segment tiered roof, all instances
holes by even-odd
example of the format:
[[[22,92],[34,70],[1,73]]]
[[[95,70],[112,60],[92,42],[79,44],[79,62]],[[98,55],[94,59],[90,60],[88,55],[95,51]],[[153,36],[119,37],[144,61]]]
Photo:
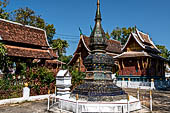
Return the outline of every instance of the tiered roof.
[[[125,45],[122,49],[122,51],[126,51],[125,50],[128,46],[128,45],[130,42],[131,38],[134,38],[139,45],[143,48],[143,50],[155,53],[158,54],[156,53],[160,53],[160,51],[154,44],[150,38],[149,35],[142,32],[137,29],[136,28],[136,33],[131,33]]]
[[[121,43],[119,41],[113,40],[107,40],[107,43],[108,45],[106,49],[106,52],[109,53],[119,54],[122,53],[121,48]],[[79,49],[79,47],[82,47],[80,46],[83,41],[83,44],[88,52],[92,51],[91,50],[90,45],[90,37],[89,37],[82,35],[81,34],[80,38],[77,48],[74,54],[78,53]]]
[[[136,28],[136,33],[131,33],[126,43],[122,49],[123,53],[119,55],[114,57],[115,58],[125,58],[132,57],[130,58],[137,57],[150,57],[164,60],[167,60],[157,54],[161,52],[160,51],[154,44],[150,38],[149,35],[142,32],[137,29]],[[137,51],[127,51],[128,46],[129,48],[130,42],[132,39],[136,39],[135,40],[142,49]]]
[[[4,43],[7,46],[5,46],[7,49],[7,55],[9,56],[20,57],[29,58],[46,59],[51,59],[54,55],[51,54],[49,49],[49,45],[47,39],[46,32],[42,29],[26,25],[2,19],[0,19],[0,42]]]
[[[124,52],[121,54],[114,57],[115,59],[118,58],[129,58],[142,57],[150,57],[163,60],[167,60],[166,59],[156,54],[144,52],[145,51],[141,52],[138,52],[134,51],[132,52]]]
[[[81,47],[84,46],[87,52],[91,52],[90,43],[90,37],[89,37],[82,35],[81,34],[80,38],[76,51],[75,50],[74,55],[73,57],[69,63],[70,65],[77,60],[77,58],[81,55],[79,54],[81,51]],[[107,40],[107,45],[108,45],[106,49],[106,54],[110,55],[111,56],[115,56],[122,53],[121,48],[121,43],[119,41],[113,40]],[[85,52],[84,50],[83,52]]]
[[[26,25],[24,25],[14,22],[2,19],[0,19],[0,35],[3,41],[16,42],[18,43],[29,44],[42,47],[49,47],[49,45],[47,41],[47,39],[46,32],[42,29],[41,29],[34,27]]]
[[[7,54],[8,56],[23,57],[28,58],[43,59],[51,59],[52,56],[51,55],[49,51],[50,50],[36,49],[28,48],[15,46],[7,45],[4,46],[7,48]]]

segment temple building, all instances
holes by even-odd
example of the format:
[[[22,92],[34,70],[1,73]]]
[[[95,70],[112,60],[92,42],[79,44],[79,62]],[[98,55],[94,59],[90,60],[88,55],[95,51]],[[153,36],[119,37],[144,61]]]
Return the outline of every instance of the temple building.
[[[76,51],[75,50],[74,55],[70,62],[68,64],[73,67],[73,68],[82,72],[85,72],[86,70],[86,69],[83,63],[84,59],[88,56],[91,51],[90,44],[90,37],[89,37],[82,35],[81,34],[80,38]],[[121,43],[119,41],[113,40],[107,40],[106,38],[108,46],[106,48],[106,54],[107,54],[113,57],[118,55],[122,53],[121,48]],[[114,73],[115,68],[114,66],[113,71]]]
[[[123,46],[122,47],[120,42],[115,40],[107,40],[106,54],[107,54],[113,57],[116,65],[113,66],[113,68],[112,72],[115,73],[118,69],[118,80],[122,80],[123,77],[127,81],[129,77],[131,80],[138,81],[146,81],[153,78],[156,79],[164,79],[165,77],[165,68],[164,64],[167,60],[160,56],[159,55],[160,51],[154,44],[149,35],[142,32],[137,29],[136,29],[135,33],[131,33],[125,45]],[[78,45],[73,57],[69,63],[69,65],[73,67],[73,69],[80,70],[78,71],[84,72],[87,70],[84,65],[83,62],[85,58],[89,55],[91,51],[90,44],[90,38],[92,37],[88,37],[81,34],[80,39]]]
[[[14,22],[2,19],[0,19],[0,42],[4,44],[6,49],[7,49],[7,56],[9,56],[16,64],[17,66],[17,62],[19,62],[23,61],[28,63],[28,64],[34,60],[40,63],[41,61],[41,65],[49,64],[50,63],[58,65],[60,65],[63,63],[57,60],[58,56],[54,50],[50,48],[47,38],[46,31],[42,29]],[[56,61],[55,63],[53,62]],[[59,64],[56,64],[57,63]]]
[[[131,80],[132,81],[146,81],[152,79],[152,78],[155,79],[165,78],[165,71],[164,62],[167,60],[158,55],[160,52],[160,51],[154,44],[149,35],[142,32],[137,29],[135,33],[131,33],[126,43],[122,49],[123,53],[114,57],[114,59],[116,59],[118,60],[119,70],[119,74],[118,78],[119,80],[123,78],[127,81],[129,77]]]

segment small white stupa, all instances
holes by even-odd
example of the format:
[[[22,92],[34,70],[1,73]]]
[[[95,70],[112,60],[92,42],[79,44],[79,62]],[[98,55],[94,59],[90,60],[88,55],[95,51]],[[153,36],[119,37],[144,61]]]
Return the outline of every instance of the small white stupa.
[[[56,77],[56,81],[57,95],[57,96],[61,97],[60,96],[64,97],[62,96],[66,97],[64,96],[69,97],[70,96],[70,92],[71,80],[71,76],[68,70],[61,70],[57,73]]]

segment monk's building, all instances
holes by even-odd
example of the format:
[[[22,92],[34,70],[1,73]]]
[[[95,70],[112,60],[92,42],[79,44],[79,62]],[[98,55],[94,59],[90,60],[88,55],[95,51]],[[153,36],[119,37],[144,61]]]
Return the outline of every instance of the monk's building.
[[[61,65],[62,62],[61,62],[57,60],[58,56],[56,52],[52,49],[50,47],[48,43],[47,38],[46,31],[43,30],[38,28],[10,21],[2,19],[0,19],[0,42],[4,44],[7,51],[7,56],[9,56],[17,65],[17,62],[26,62],[29,64],[31,63],[29,62],[35,61],[39,63],[41,63],[41,65],[49,64],[51,65],[55,65],[56,68],[58,66],[56,65]]]

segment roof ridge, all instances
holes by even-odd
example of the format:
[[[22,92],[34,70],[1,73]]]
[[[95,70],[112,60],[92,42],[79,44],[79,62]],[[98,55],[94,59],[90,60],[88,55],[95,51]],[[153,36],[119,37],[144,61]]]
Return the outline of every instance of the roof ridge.
[[[114,39],[110,39],[107,41],[114,41],[120,43],[122,42],[119,41]]]
[[[18,25],[28,27],[33,29],[42,30],[40,31],[45,31],[45,30],[40,28],[28,25],[25,25],[18,22],[15,22],[13,21],[0,18],[0,20],[6,22]]]
[[[138,31],[141,33],[145,35],[150,35],[141,31]]]
[[[139,31],[136,27],[136,33],[139,37],[139,38],[143,43],[144,41],[143,37],[138,33],[142,31]]]
[[[9,20],[1,19],[0,17],[1,35],[0,33],[2,40],[15,42],[24,44],[24,43],[28,44],[35,45],[43,47],[48,47],[50,46],[48,42],[46,31],[42,29],[35,27],[27,25],[24,25],[20,23],[14,22]],[[7,32],[5,32],[3,31],[7,30]],[[15,36],[13,35],[12,34],[12,33],[16,35]]]

